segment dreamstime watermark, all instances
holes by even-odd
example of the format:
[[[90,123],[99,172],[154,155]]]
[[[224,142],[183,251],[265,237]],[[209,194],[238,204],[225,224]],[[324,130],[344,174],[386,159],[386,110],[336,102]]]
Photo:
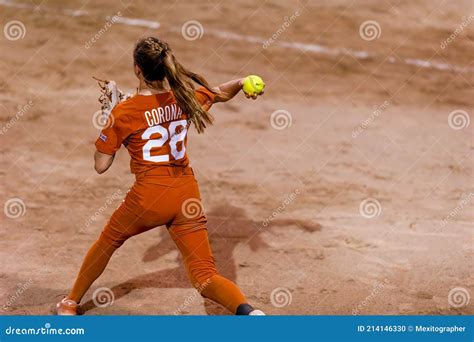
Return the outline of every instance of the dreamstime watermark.
[[[273,290],[270,295],[270,300],[272,305],[277,308],[282,308],[291,305],[292,301],[292,295],[291,291],[287,288],[283,287],[278,287]]]
[[[280,109],[273,112],[270,117],[270,123],[272,127],[273,128],[277,130],[283,130],[287,128],[291,127],[292,121],[292,117],[291,113],[285,110],[281,109]]]
[[[457,36],[461,34],[467,26],[473,22],[474,20],[474,15],[470,15],[469,17],[465,18],[463,18],[463,20],[459,26],[452,32],[450,36],[440,43],[440,49],[444,49],[457,38]]]
[[[115,298],[113,291],[109,288],[105,287],[101,287],[96,289],[93,293],[92,299],[95,306],[98,307],[102,308],[107,307],[113,305]]]
[[[290,26],[300,15],[299,11],[297,10],[290,16],[286,16],[285,15],[283,24],[276,30],[274,34],[263,42],[262,46],[265,50],[266,49],[274,43]]]
[[[103,111],[102,110],[98,110],[93,114],[92,119],[92,123],[95,128],[99,130],[101,130],[109,128],[113,126],[115,122],[114,114],[110,113],[109,115],[104,115]]]
[[[30,278],[27,282],[23,283],[25,284],[20,283],[16,286],[18,287],[14,294],[12,295],[2,307],[2,310],[5,311],[13,305],[28,288],[33,284],[33,280]]]
[[[472,192],[471,192],[467,194],[463,193],[461,197],[463,197],[462,198],[456,207],[452,209],[448,215],[442,220],[442,227],[446,226],[448,222],[455,218],[460,212],[464,210],[467,205],[472,201],[474,197],[474,193]]]
[[[20,336],[37,335],[41,335],[39,336],[45,335],[49,336],[56,335],[85,335],[85,328],[53,328],[50,323],[45,323],[43,327],[26,327],[28,328],[23,327],[19,328],[10,326],[6,327],[4,331],[6,335],[11,335],[15,336],[16,335]]]
[[[382,207],[380,203],[377,199],[373,198],[367,198],[362,201],[359,206],[359,211],[361,216],[365,218],[374,218],[379,216],[382,212]]]
[[[199,297],[200,297],[201,293],[211,282],[210,278],[203,283],[196,286],[196,290],[193,293],[193,294],[186,298],[184,302],[175,310],[174,315],[179,315],[183,313],[189,305],[190,305]]]
[[[4,213],[8,218],[15,219],[24,216],[26,212],[26,206],[23,200],[19,198],[12,198],[8,200],[7,200],[4,205]]]
[[[84,46],[86,49],[90,49],[97,41],[101,39],[104,34],[118,21],[119,21],[122,16],[122,14],[119,10],[115,15],[111,17],[107,17],[106,20],[105,24],[103,26],[92,38],[85,42]]]
[[[458,109],[449,113],[448,118],[448,124],[452,129],[457,130],[461,130],[468,127],[470,124],[470,117],[469,115],[466,111]]]
[[[289,194],[285,194],[284,200],[282,202],[272,213],[272,214],[267,217],[262,223],[262,227],[267,227],[270,223],[272,221],[280,214],[284,211],[289,204],[293,202],[300,193],[300,189],[295,189],[294,191]]]
[[[103,205],[99,208],[98,208],[94,214],[86,219],[85,224],[86,229],[88,227],[100,217],[110,206],[113,202],[121,198],[122,198],[122,189],[121,191],[120,189],[115,192],[109,197],[107,197],[107,198]]]
[[[352,133],[352,138],[354,139],[356,138],[368,127],[385,111],[390,104],[388,101],[384,101],[381,105],[377,106],[375,106],[373,111],[370,116],[359,125]]]
[[[369,295],[361,302],[356,306],[354,307],[352,311],[352,315],[358,315],[362,309],[370,305],[374,300],[377,296],[379,294],[384,290],[385,286],[389,283],[388,279],[384,279],[383,282],[377,283],[374,287]]]
[[[10,41],[16,41],[24,38],[26,34],[26,28],[24,24],[20,21],[16,20],[14,20],[6,23],[3,30],[5,38]]]
[[[203,215],[203,207],[201,202],[200,199],[196,198],[191,198],[187,199],[182,203],[181,210],[184,216],[189,219],[197,218]]]
[[[377,21],[373,20],[367,20],[369,21],[365,21],[360,25],[359,30],[359,34],[362,39],[366,41],[372,41],[376,39],[380,38],[382,32],[380,24]]]
[[[449,305],[455,308],[460,308],[468,305],[470,301],[470,295],[469,291],[465,288],[460,287],[456,287],[452,289],[451,289],[448,295],[448,301]]]
[[[14,126],[20,119],[23,115],[24,115],[34,106],[34,102],[31,100],[29,100],[26,105],[18,105],[17,110],[14,117],[13,117],[2,127],[0,131],[0,135],[2,135],[6,134],[8,130]]]
[[[202,37],[204,33],[204,28],[202,24],[198,21],[196,20],[191,20],[184,23],[181,28],[181,33],[184,39],[189,41],[193,41],[202,38]]]

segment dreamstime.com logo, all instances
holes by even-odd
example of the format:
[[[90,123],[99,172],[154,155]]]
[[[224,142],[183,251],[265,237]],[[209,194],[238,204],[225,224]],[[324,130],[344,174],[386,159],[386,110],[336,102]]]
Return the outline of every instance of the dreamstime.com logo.
[[[462,197],[457,206],[451,210],[449,214],[442,220],[442,227],[445,227],[448,223],[450,221],[460,214],[469,204],[474,198],[474,192],[467,193],[469,194],[464,193],[463,192]]]
[[[93,215],[86,219],[85,224],[86,229],[88,227],[94,222],[111,206],[113,202],[122,198],[122,190],[118,189],[120,190],[118,190],[111,195],[113,196],[108,197],[103,205],[99,208],[96,211]]]
[[[193,41],[202,38],[204,31],[203,25],[198,21],[196,20],[192,20],[185,22],[181,28],[181,33],[184,39],[189,41]]]
[[[265,50],[266,49],[274,43],[290,26],[300,15],[299,11],[297,9],[292,15],[288,17],[288,16],[284,17],[284,20],[281,26],[277,29],[273,35],[263,42],[262,46]]]
[[[273,128],[277,130],[283,130],[287,128],[291,127],[292,121],[292,117],[291,113],[285,110],[281,109],[280,109],[273,112],[270,117],[270,123],[272,127]]]
[[[367,307],[373,303],[378,295],[384,290],[386,285],[390,283],[389,282],[388,279],[384,279],[384,281],[376,284],[369,295],[368,296],[364,298],[364,300],[354,307],[352,311],[352,315],[358,315],[362,309]]]
[[[106,18],[106,21],[102,28],[91,38],[87,41],[85,42],[84,47],[89,50],[92,46],[94,44],[104,36],[107,31],[117,22],[119,21],[122,16],[122,14],[119,10],[114,16]]]
[[[13,295],[6,302],[0,310],[5,311],[13,305],[22,295],[33,283],[33,279],[29,279],[28,281],[24,283],[25,284],[20,283],[17,285],[17,289]]]
[[[456,288],[451,289],[448,295],[448,301],[449,305],[455,308],[460,308],[468,305],[470,301],[470,296],[469,291],[465,288],[460,287],[456,287]]]
[[[184,216],[189,219],[197,218],[203,215],[203,208],[202,204],[200,200],[196,198],[189,198],[182,203],[181,210]]]
[[[102,308],[107,307],[113,305],[115,298],[113,291],[109,288],[105,287],[101,287],[96,289],[93,293],[92,299],[94,304],[98,307]]]
[[[109,128],[113,126],[115,122],[115,120],[113,114],[111,113],[108,115],[104,115],[102,111],[103,110],[98,110],[93,114],[92,119],[92,123],[95,128],[99,130],[101,130]]]
[[[7,200],[4,205],[4,213],[8,218],[15,219],[24,216],[26,212],[26,206],[23,200],[19,198],[12,198],[8,200]]]
[[[375,106],[373,111],[370,116],[363,121],[352,133],[352,137],[355,139],[356,138],[376,120],[388,107],[390,103],[388,101],[384,101],[381,105],[377,106]]]
[[[22,117],[34,106],[34,102],[31,100],[29,100],[26,105],[18,105],[17,107],[17,111],[13,117],[0,129],[0,135],[3,135],[7,133],[9,129],[13,127],[20,119]]]
[[[448,123],[451,128],[455,130],[461,130],[468,127],[470,124],[470,117],[468,113],[466,111],[458,109],[451,112],[448,116]]]
[[[376,21],[372,20],[369,20],[362,23],[359,28],[359,34],[362,39],[366,41],[372,41],[376,39],[380,38],[382,32],[380,24]]]
[[[365,218],[374,218],[379,216],[382,212],[382,207],[380,203],[377,199],[371,198],[367,198],[360,203],[359,209],[360,215],[364,217]]]
[[[16,20],[12,20],[14,21],[10,21],[5,24],[3,32],[6,39],[12,41],[16,41],[24,38],[26,34],[26,28],[24,24],[20,21]]]
[[[288,306],[292,303],[292,294],[288,288],[281,287],[277,287],[279,288],[276,288],[271,292],[270,299],[272,305],[277,308],[282,308]]]
[[[467,27],[469,25],[474,21],[474,15],[470,15],[468,18],[464,18],[460,25],[452,32],[450,36],[446,38],[443,42],[442,41],[439,48],[444,49],[460,35]]]
[[[181,305],[175,310],[174,315],[179,315],[183,313],[186,309],[188,307],[198,298],[201,296],[201,292],[204,291],[207,286],[211,283],[211,279],[209,277],[204,283],[196,285],[196,291],[194,291],[192,295],[186,298],[182,305]]]
[[[300,189],[295,189],[294,191],[289,194],[285,194],[284,200],[282,202],[276,209],[274,209],[270,216],[269,216],[263,221],[262,225],[263,227],[267,227],[275,218],[285,210],[287,206],[293,202],[300,193]]]
[[[4,330],[6,335],[46,335],[50,336],[53,335],[85,335],[85,328],[53,328],[50,323],[45,323],[43,327],[35,328],[30,327],[26,328],[18,328],[10,326]]]

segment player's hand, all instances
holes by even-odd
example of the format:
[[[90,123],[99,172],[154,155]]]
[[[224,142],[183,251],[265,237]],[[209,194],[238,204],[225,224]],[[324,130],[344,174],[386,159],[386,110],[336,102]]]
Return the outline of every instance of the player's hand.
[[[261,77],[254,75],[250,75],[246,77],[245,77],[242,82],[242,89],[245,95],[248,99],[253,99],[253,100],[257,99],[257,97],[264,94],[265,83],[264,82]]]
[[[244,93],[246,97],[246,98],[256,100],[258,96],[260,96],[264,94],[264,91],[260,92],[262,93],[257,94],[253,94],[253,95],[245,93],[244,91]]]

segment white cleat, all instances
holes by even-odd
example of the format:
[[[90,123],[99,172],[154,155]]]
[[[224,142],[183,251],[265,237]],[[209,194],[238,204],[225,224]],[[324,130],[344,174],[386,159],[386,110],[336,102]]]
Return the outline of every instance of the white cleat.
[[[76,302],[65,297],[56,305],[56,313],[57,315],[66,316],[73,316],[78,315],[78,310],[79,306]]]
[[[259,310],[254,310],[250,312],[249,315],[250,316],[265,316],[265,313],[263,311]]]

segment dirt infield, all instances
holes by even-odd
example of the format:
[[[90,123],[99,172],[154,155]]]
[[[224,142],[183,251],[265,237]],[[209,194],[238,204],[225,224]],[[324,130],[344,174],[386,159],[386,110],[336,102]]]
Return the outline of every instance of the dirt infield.
[[[216,122],[203,136],[191,131],[187,150],[200,185],[217,265],[223,274],[239,284],[252,303],[269,314],[474,314],[473,241],[474,218],[473,153],[473,64],[474,14],[471,1],[273,1],[159,1],[151,8],[148,1],[1,1],[0,15],[3,34],[0,39],[1,202],[5,211],[0,217],[0,314],[49,314],[54,303],[69,290],[86,251],[133,182],[126,150],[120,150],[111,169],[101,176],[94,173],[92,156],[98,131],[93,124],[99,93],[92,76],[113,79],[125,90],[134,91],[131,53],[135,40],[144,35],[156,35],[168,41],[183,64],[205,75],[214,84],[256,72],[267,81],[266,94],[255,103],[240,95],[230,103],[212,107]],[[128,240],[84,299],[84,314],[227,314],[222,308],[200,298],[189,284],[177,252],[164,227]],[[112,289],[113,304],[98,308],[91,299],[95,289]],[[192,20],[198,33],[182,31],[183,25]]]

